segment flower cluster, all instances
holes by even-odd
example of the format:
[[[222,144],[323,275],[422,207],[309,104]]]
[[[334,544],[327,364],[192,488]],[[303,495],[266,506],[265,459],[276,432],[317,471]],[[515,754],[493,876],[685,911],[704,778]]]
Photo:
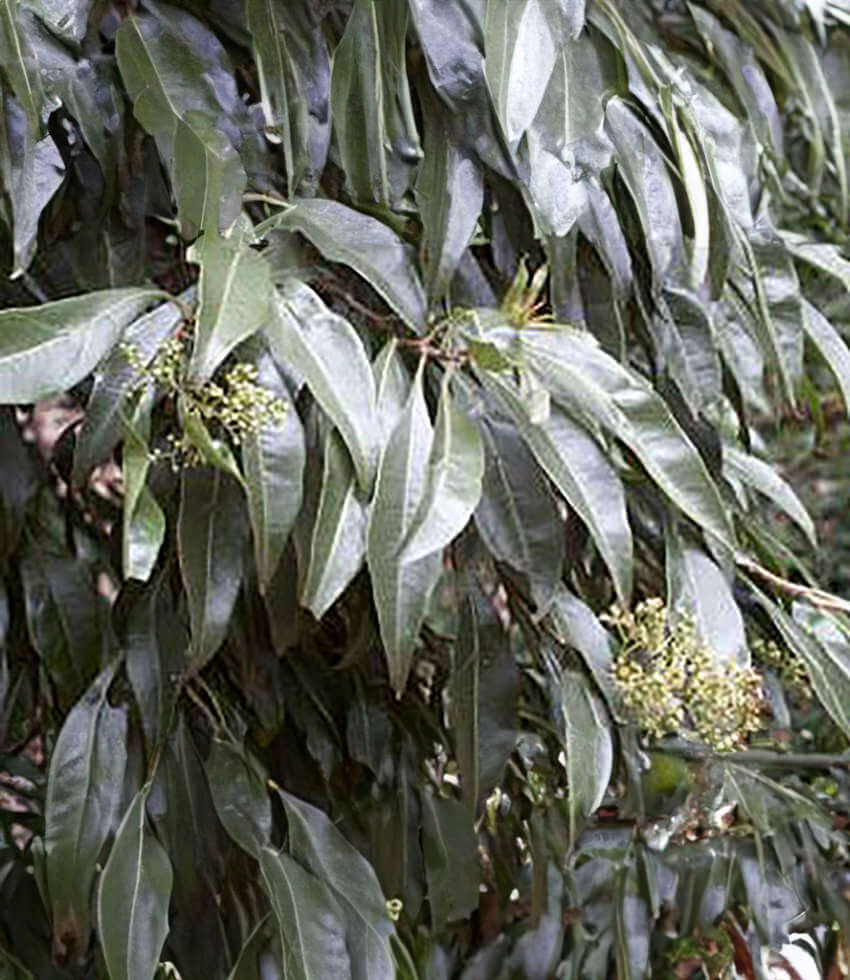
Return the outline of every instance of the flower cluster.
[[[170,395],[181,396],[187,409],[207,425],[223,428],[233,443],[239,445],[245,437],[267,426],[281,426],[285,420],[288,405],[258,381],[258,371],[255,365],[248,363],[235,363],[223,376],[221,383],[211,380],[197,387],[189,386],[184,379],[189,353],[187,333],[183,332],[166,340],[150,363],[146,362],[137,348],[132,345],[124,345],[124,355],[139,377],[139,383],[153,383]]]
[[[750,643],[754,657],[763,665],[773,670],[789,693],[799,702],[811,702],[813,695],[809,671],[801,659],[788,648],[783,648],[774,642],[757,638]]]
[[[679,616],[673,621],[662,599],[654,598],[642,602],[632,611],[613,608],[606,619],[616,630],[622,645],[613,668],[613,677],[625,711],[651,740],[674,734],[697,739],[718,751],[732,751],[744,744],[748,735],[761,729],[764,701],[760,676],[755,670],[719,658],[699,636],[693,620],[686,616]]]

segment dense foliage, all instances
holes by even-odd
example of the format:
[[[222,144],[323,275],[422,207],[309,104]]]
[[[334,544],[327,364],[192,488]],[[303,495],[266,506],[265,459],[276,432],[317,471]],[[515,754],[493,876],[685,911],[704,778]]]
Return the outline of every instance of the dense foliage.
[[[850,937],[850,603],[817,588],[814,522],[771,462],[777,419],[794,419],[806,452],[850,401],[848,219],[850,134],[850,3],[840,0],[371,0],[0,0],[0,402],[0,978],[509,979],[765,976],[790,932],[809,932],[824,970],[838,977]]]

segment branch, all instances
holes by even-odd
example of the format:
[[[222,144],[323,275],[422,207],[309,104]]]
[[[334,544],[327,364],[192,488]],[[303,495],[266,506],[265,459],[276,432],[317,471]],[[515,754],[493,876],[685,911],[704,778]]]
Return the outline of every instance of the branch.
[[[816,588],[804,586],[779,577],[746,556],[738,555],[735,563],[741,568],[747,570],[779,590],[789,595],[804,599],[817,607],[828,611],[850,613],[850,601]]]

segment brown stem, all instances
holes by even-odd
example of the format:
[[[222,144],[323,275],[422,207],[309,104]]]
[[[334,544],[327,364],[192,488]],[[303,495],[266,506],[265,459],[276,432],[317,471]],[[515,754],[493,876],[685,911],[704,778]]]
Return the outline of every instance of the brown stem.
[[[777,589],[784,592],[788,595],[795,596],[805,599],[813,605],[824,610],[837,612],[850,613],[850,601],[822,590],[801,585],[782,578],[769,571],[748,557],[737,555],[736,562],[739,567],[751,572]]]

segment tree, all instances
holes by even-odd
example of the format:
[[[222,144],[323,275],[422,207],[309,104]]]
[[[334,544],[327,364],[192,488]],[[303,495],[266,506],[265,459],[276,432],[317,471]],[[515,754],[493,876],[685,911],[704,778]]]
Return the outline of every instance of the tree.
[[[0,312],[2,655],[0,669],[0,976],[14,978],[483,978],[760,976],[792,930],[811,932],[825,970],[846,947],[850,630],[847,602],[815,587],[813,521],[769,460],[770,413],[819,400],[813,365],[823,362],[850,404],[850,354],[845,346],[850,7],[843,1],[400,0],[253,0],[200,4],[7,1],[0,11],[3,308]],[[55,442],[42,435],[43,420],[59,407],[66,424]]]

